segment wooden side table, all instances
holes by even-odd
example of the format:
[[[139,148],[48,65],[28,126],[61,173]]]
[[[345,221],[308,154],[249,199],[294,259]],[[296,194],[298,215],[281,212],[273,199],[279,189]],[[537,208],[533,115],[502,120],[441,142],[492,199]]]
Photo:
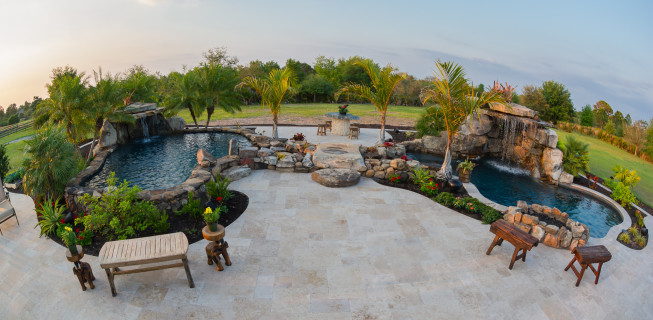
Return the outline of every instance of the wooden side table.
[[[207,240],[211,242],[205,248],[207,256],[207,260],[208,265],[212,265],[214,261],[217,266],[218,271],[224,271],[220,258],[221,254],[225,260],[225,264],[230,267],[231,263],[227,250],[228,244],[224,239],[225,233],[225,229],[222,225],[218,225],[218,228],[216,232],[209,231],[208,226],[205,226],[202,230],[203,237]]]
[[[73,272],[77,277],[79,281],[83,291],[86,291],[85,283],[88,283],[90,288],[94,289],[95,287],[92,281],[95,280],[90,264],[81,261],[84,255],[83,249],[80,245],[76,245],[77,250],[78,254],[72,254],[69,249],[66,249],[66,256],[67,260],[74,263]]]
[[[597,245],[599,246],[576,247],[572,252],[575,256],[564,270],[566,271],[570,268],[572,269],[577,277],[576,286],[579,286],[585,271],[589,267],[596,276],[595,285],[599,283],[598,282],[603,263],[608,262],[611,258],[611,254],[604,245]],[[577,260],[581,267],[581,271],[579,272],[574,265]],[[598,269],[593,268],[592,263],[598,263]]]

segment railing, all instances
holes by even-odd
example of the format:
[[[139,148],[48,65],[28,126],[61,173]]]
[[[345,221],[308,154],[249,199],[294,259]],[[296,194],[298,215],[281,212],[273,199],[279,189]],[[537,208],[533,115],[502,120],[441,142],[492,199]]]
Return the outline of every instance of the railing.
[[[33,120],[29,120],[29,121],[24,122],[8,126],[0,127],[0,139],[1,139],[12,134],[25,130],[29,128],[33,125]]]

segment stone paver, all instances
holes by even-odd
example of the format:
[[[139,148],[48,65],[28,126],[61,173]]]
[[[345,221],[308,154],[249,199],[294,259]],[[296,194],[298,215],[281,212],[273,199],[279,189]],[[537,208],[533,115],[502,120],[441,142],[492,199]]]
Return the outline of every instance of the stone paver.
[[[648,299],[653,282],[651,246],[641,251],[630,250],[613,240],[601,240],[612,253],[613,259],[604,266],[599,284],[595,286],[589,274],[576,288],[574,273],[562,271],[572,257],[568,251],[539,246],[530,251],[526,262],[517,262],[513,270],[507,270],[513,247],[509,243],[495,249],[489,257],[484,253],[493,238],[488,226],[443,207],[424,197],[407,191],[381,186],[366,178],[353,187],[330,189],[313,182],[308,174],[286,173],[264,170],[232,183],[232,188],[246,193],[251,198],[247,211],[225,231],[233,264],[220,273],[206,263],[205,240],[190,245],[188,257],[196,288],[189,289],[183,269],[172,269],[117,277],[118,297],[112,298],[107,280],[95,257],[84,256],[96,273],[95,290],[82,291],[64,256],[65,248],[39,236],[32,201],[24,195],[12,194],[12,202],[17,209],[21,225],[8,221],[2,225],[4,236],[0,237],[0,319],[82,318],[103,319],[160,319],[200,318],[223,319],[450,319],[454,318],[533,319],[653,319],[653,308]]]

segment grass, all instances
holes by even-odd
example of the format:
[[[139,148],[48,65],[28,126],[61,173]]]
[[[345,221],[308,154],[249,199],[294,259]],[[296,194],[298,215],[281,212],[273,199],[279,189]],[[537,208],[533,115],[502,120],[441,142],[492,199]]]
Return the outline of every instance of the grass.
[[[14,140],[18,139],[35,134],[38,131],[32,127],[30,127],[26,129],[19,132],[17,132],[2,138],[0,138],[0,144],[3,144],[8,143]]]
[[[341,104],[336,104],[314,103],[315,104],[282,104],[280,111],[280,115],[285,115],[303,117],[309,117],[322,116],[328,112],[337,112],[337,107]],[[236,119],[261,117],[270,115],[269,109],[262,108],[260,104],[253,105],[241,106],[242,111],[231,114],[217,109],[212,116],[212,120]],[[424,109],[420,107],[408,106],[396,106],[392,105],[388,107],[387,117],[392,117],[418,119]],[[366,116],[380,116],[380,114],[374,105],[368,104],[350,104],[348,108],[349,112],[355,115],[363,117]],[[192,123],[192,118],[187,110],[183,110],[176,115],[182,117],[188,123]],[[207,118],[205,112],[197,119],[200,124],[205,122]]]
[[[613,174],[612,168],[618,163],[627,168],[636,170],[641,178],[640,182],[633,188],[633,192],[637,195],[637,197],[649,205],[653,205],[653,164],[639,158],[629,153],[598,139],[576,133],[569,133],[557,130],[560,141],[564,142],[567,136],[572,135],[579,140],[589,144],[590,168],[591,173],[595,174],[604,179],[609,179]]]
[[[21,141],[7,145],[6,150],[7,148],[7,154],[9,158],[10,166],[10,172],[16,170],[22,166],[22,162],[24,158],[24,149],[26,145],[26,141]]]

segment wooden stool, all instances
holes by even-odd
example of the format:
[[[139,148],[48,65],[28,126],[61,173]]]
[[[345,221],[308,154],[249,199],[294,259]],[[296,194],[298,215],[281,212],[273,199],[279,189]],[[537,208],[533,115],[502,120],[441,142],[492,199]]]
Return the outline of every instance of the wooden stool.
[[[509,267],[510,271],[512,269],[516,260],[520,259],[525,262],[527,251],[530,251],[534,247],[538,245],[539,240],[533,236],[502,219],[500,219],[491,224],[490,231],[496,235],[490,246],[486,252],[486,255],[490,255],[493,249],[496,245],[501,246],[504,239],[514,245],[515,247]],[[518,254],[521,250],[522,254]]]
[[[225,234],[225,229],[222,225],[218,225],[218,228],[216,232],[209,231],[208,226],[205,226],[202,230],[203,237],[207,240],[212,241],[207,245],[205,249],[207,256],[207,265],[212,265],[215,261],[217,268],[215,268],[219,271],[223,271],[225,267],[223,267],[220,259],[220,255],[222,255],[224,259],[227,266],[229,266],[232,264],[227,251],[228,243],[223,239]]]
[[[323,135],[323,136],[326,135],[326,124],[318,124],[317,127],[317,134],[318,136]]]
[[[349,139],[358,139],[360,131],[360,128],[355,126],[350,126],[349,133]]]
[[[80,261],[84,255],[83,248],[77,244],[77,254],[72,254],[67,248],[66,252],[66,256],[67,260],[74,263],[73,272],[77,277],[79,281],[83,291],[86,291],[85,283],[88,283],[90,288],[93,289],[95,287],[92,281],[95,280],[90,264]]]
[[[589,267],[596,276],[595,284],[598,284],[598,282],[603,263],[611,260],[611,254],[604,245],[598,245],[600,246],[578,247],[574,248],[572,252],[575,256],[564,270],[567,271],[570,267],[578,278],[576,284],[577,287],[581,281],[585,271]],[[575,268],[574,263],[577,260],[581,267],[581,271],[580,272]],[[598,269],[593,268],[592,263],[598,263]]]
[[[332,122],[331,120],[327,120],[325,124],[326,125],[326,129],[328,129],[331,133],[332,127]]]

